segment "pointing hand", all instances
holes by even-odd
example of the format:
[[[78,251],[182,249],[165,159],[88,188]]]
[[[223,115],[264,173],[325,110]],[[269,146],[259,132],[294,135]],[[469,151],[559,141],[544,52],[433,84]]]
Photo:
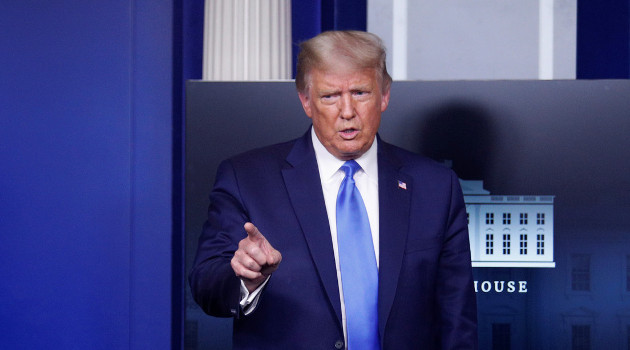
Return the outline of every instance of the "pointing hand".
[[[250,293],[263,283],[267,277],[277,269],[282,259],[280,252],[273,248],[256,226],[249,222],[243,226],[248,235],[239,242],[239,247],[231,261],[231,265],[234,271],[242,280]]]

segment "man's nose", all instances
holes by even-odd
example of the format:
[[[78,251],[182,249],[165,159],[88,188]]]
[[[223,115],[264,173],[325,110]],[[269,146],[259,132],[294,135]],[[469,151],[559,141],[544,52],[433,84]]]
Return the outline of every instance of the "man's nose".
[[[342,94],[341,98],[340,99],[340,114],[342,118],[346,119],[350,119],[354,117],[355,113],[354,106],[352,98],[349,94]]]

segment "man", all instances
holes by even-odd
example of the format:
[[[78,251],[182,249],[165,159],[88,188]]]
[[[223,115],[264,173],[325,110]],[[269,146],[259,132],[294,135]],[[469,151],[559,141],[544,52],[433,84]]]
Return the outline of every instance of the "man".
[[[301,45],[296,82],[299,99],[313,125],[302,138],[242,154],[223,162],[218,170],[207,221],[202,234],[190,280],[193,296],[206,313],[221,317],[234,317],[234,349],[476,349],[476,307],[473,287],[465,207],[457,177],[453,172],[429,160],[386,143],[377,136],[380,120],[389,103],[391,79],[386,71],[384,47],[376,36],[362,31],[324,32]]]

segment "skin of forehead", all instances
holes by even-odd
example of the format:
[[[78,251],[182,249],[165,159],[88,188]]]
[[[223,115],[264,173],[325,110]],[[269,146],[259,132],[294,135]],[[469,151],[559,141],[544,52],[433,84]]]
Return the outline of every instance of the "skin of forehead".
[[[326,62],[318,66],[313,67],[307,74],[306,78],[307,84],[307,92],[312,86],[312,74],[315,70],[325,74],[338,75],[346,75],[359,72],[364,72],[373,74],[372,78],[377,81],[379,88],[383,88],[382,87],[380,80],[375,67],[363,67],[359,66],[347,58],[346,60],[340,59],[342,60],[331,62]]]

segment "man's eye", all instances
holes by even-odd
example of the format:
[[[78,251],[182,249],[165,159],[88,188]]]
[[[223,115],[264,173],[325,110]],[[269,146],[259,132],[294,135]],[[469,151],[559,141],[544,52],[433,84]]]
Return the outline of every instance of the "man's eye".
[[[334,94],[331,94],[327,95],[323,95],[321,96],[321,100],[325,103],[333,103],[338,95]]]

